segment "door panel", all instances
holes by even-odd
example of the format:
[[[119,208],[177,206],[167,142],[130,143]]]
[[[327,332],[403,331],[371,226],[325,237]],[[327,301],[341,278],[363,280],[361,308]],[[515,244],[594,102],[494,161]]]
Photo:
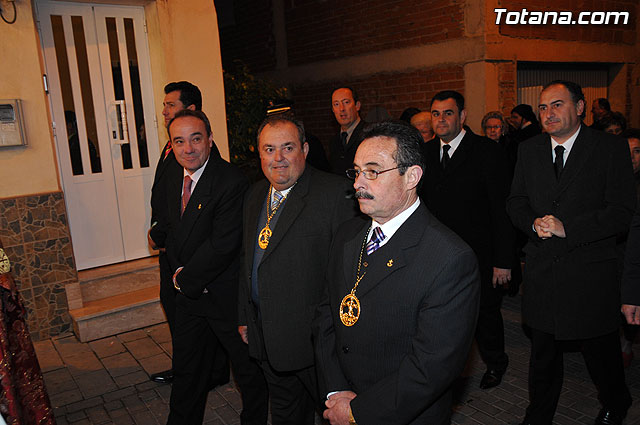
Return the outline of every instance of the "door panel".
[[[42,1],[37,3],[46,68],[50,83],[50,103],[54,124],[56,143],[77,267],[83,269],[142,257],[150,255],[146,240],[150,212],[149,199],[154,170],[149,166],[156,163],[159,154],[157,140],[154,117],[150,70],[144,25],[144,16],[142,8],[78,4]]]

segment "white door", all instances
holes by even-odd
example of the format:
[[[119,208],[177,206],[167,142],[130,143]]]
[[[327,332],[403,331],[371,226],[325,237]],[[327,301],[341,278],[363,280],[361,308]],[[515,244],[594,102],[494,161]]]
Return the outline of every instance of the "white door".
[[[149,200],[155,165],[159,156],[152,94],[148,47],[146,39],[143,8],[90,4],[37,1],[37,7],[48,79],[50,100],[60,171],[62,179],[76,264],[79,270],[149,256],[146,234],[149,225],[150,209]]]

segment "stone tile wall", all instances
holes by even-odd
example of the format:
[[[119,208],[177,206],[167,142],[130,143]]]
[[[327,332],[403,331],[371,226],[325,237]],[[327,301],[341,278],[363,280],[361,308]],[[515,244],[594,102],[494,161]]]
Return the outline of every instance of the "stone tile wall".
[[[32,339],[39,340],[71,330],[71,324],[64,287],[68,283],[76,281],[78,277],[73,254],[64,201],[62,192],[51,193],[14,198],[0,199],[0,238],[12,265],[12,272],[27,311],[28,324]]]

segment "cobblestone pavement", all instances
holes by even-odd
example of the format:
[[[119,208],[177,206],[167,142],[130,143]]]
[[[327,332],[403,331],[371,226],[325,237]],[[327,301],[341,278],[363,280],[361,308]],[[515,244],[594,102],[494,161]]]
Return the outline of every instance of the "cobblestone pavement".
[[[162,324],[87,343],[81,343],[72,335],[61,336],[36,343],[36,348],[55,413],[58,425],[113,424],[123,425],[130,424],[145,425],[166,424],[171,386],[150,382],[147,375],[170,368],[171,347],[168,326]],[[501,386],[488,390],[479,390],[478,385],[485,368],[476,352],[472,353],[465,375],[456,385],[456,403],[453,416],[453,424],[482,424],[486,425],[519,424],[527,404],[527,375],[529,344],[520,324],[520,297],[506,299],[503,308],[507,348],[511,363]],[[589,378],[580,353],[566,353],[565,358],[565,378],[563,391],[554,423],[560,425],[591,425],[600,408],[594,387]],[[209,395],[204,423],[210,425],[239,424],[240,398],[233,384],[216,388]],[[638,359],[627,371],[627,381],[635,401],[625,421],[626,425],[640,425],[640,344],[634,351]]]

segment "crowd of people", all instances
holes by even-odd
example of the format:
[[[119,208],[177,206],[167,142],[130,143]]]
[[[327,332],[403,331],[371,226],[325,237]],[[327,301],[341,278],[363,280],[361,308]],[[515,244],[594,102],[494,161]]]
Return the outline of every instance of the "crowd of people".
[[[633,359],[631,347],[640,318],[640,212],[632,219],[640,194],[640,131],[628,128],[603,98],[593,103],[594,125],[583,125],[586,107],[581,87],[569,81],[554,81],[543,87],[536,113],[530,105],[517,105],[506,119],[499,111],[488,112],[482,121],[483,137],[466,126],[465,97],[448,89],[428,99],[429,111],[407,108],[398,121],[367,123],[360,117],[361,103],[352,87],[339,87],[331,93],[331,106],[340,131],[327,143],[329,157],[289,112],[267,116],[257,133],[257,149],[264,178],[252,184],[217,151],[198,87],[184,81],[166,85],[163,113],[169,138],[158,163],[152,194],[152,220],[148,243],[160,252],[161,298],[173,340],[172,369],[152,376],[155,381],[172,384],[168,424],[202,424],[208,390],[229,381],[229,364],[242,397],[241,424],[265,424],[270,410],[272,424],[313,425],[317,412],[332,424],[450,424],[453,383],[463,371],[474,338],[486,369],[479,386],[484,390],[500,385],[508,367],[501,305],[503,296],[522,293],[522,316],[531,344],[528,403],[522,425],[552,424],[563,383],[563,352],[569,344],[579,347],[602,404],[595,425],[621,425],[631,404],[623,367]],[[621,306],[628,323],[620,345]]]

